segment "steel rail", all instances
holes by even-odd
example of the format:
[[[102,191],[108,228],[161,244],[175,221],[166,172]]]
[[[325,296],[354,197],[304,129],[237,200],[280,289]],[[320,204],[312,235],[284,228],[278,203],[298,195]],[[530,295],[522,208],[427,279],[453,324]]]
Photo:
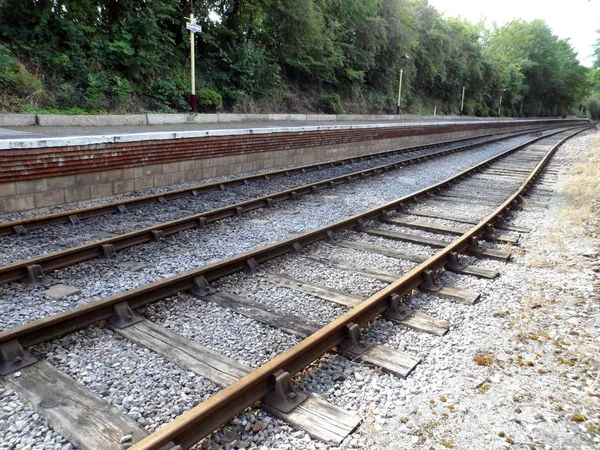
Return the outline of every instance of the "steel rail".
[[[506,133],[490,133],[492,134],[467,138],[445,141],[400,149],[389,150],[385,151],[315,163],[242,177],[170,191],[98,205],[41,216],[0,223],[0,236],[6,236],[17,233],[18,227],[23,227],[27,230],[34,230],[45,226],[66,223],[70,221],[69,216],[76,216],[80,221],[90,218],[118,212],[120,207],[135,208],[197,195],[198,193],[218,190],[228,186],[236,186],[267,177],[280,177],[337,166],[405,153],[459,143],[480,137],[499,136],[488,141],[492,142],[496,139],[502,139]],[[538,127],[514,134],[516,136],[546,129],[542,127]]]
[[[202,276],[209,282],[246,269],[248,260],[254,259],[258,264],[296,250],[297,245],[305,246],[327,239],[328,232],[337,232],[353,228],[363,221],[375,219],[386,213],[400,208],[404,204],[440,190],[444,187],[449,186],[461,179],[482,170],[495,161],[549,136],[544,136],[509,149],[469,168],[443,181],[368,211],[270,245],[234,256],[167,279],[136,288],[110,297],[87,304],[0,332],[0,344],[17,339],[21,346],[25,348],[51,340],[84,328],[95,323],[111,318],[114,314],[116,304],[126,303],[133,310],[192,289],[197,278]],[[564,129],[553,134],[565,133]]]
[[[568,139],[584,130],[581,130],[563,139],[552,147],[516,191],[497,209],[459,238],[392,284],[310,336],[289,350],[264,365],[163,427],[133,446],[131,450],[165,450],[179,444],[182,449],[187,449],[266,395],[273,389],[274,375],[278,370],[284,370],[292,375],[297,373],[327,352],[341,343],[347,335],[346,329],[349,324],[364,325],[385,311],[390,305],[391,295],[406,295],[419,285],[425,272],[438,270],[449,263],[451,253],[458,253],[468,248],[474,238],[481,236],[485,232],[486,227],[513,205],[539,175],[557,149]]]
[[[105,256],[124,249],[149,242],[187,230],[202,227],[206,225],[229,217],[240,216],[246,212],[271,206],[277,203],[290,200],[336,186],[379,174],[430,159],[468,150],[495,142],[505,138],[501,137],[439,151],[425,155],[421,155],[401,161],[393,162],[296,187],[234,204],[141,229],[60,251],[0,266],[0,285],[28,278],[30,266],[39,266],[44,274],[45,273],[92,259]],[[111,246],[110,250],[105,246]]]

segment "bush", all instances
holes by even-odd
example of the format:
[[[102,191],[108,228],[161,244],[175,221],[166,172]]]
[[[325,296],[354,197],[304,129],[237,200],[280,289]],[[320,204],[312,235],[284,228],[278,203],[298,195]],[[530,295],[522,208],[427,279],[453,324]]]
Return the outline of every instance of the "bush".
[[[184,89],[180,89],[175,82],[167,79],[160,79],[153,81],[150,85],[148,94],[157,100],[160,106],[168,109],[172,108],[180,110],[189,110],[190,107],[185,98],[183,93]]]
[[[39,91],[43,90],[43,84],[37,77],[27,71],[24,65],[14,56],[10,52],[7,47],[0,44],[0,90],[4,95],[0,96],[0,106],[8,106],[13,103],[12,98],[16,100],[22,101]]]
[[[323,98],[324,112],[328,114],[344,114],[344,109],[341,103],[341,98],[339,94],[335,93],[331,93]]]
[[[207,112],[212,112],[216,111],[216,108],[222,104],[222,96],[217,92],[210,88],[206,87],[201,89],[197,92],[197,102],[201,110]]]

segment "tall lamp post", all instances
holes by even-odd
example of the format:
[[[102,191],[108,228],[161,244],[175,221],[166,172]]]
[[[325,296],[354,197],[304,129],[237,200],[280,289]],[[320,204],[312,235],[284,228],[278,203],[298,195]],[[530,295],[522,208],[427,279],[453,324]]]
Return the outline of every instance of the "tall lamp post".
[[[500,117],[502,101],[504,92],[506,91],[506,89],[502,89],[502,90],[499,103],[498,113],[498,117]]]
[[[196,19],[194,16],[194,11],[193,0],[190,0],[190,14],[189,21],[186,25],[186,27],[190,32],[190,45],[191,67],[191,89],[190,102],[193,112],[196,113],[197,111],[197,106],[195,84],[195,40],[194,35],[197,31],[199,33],[202,31],[202,27],[196,23]]]
[[[522,117],[523,109],[524,96],[526,95],[522,94],[522,98],[521,100],[519,113],[519,117]]]
[[[397,115],[401,114],[400,113],[401,98],[402,86],[403,72],[403,68],[402,66],[400,70],[399,85],[399,89],[397,107]],[[400,58],[407,62],[411,58],[407,55],[404,55]]]

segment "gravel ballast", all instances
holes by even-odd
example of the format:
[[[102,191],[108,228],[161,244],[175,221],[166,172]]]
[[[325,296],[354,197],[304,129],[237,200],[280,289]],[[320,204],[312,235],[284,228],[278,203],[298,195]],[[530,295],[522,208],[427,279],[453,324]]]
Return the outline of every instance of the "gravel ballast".
[[[596,304],[598,293],[589,287],[597,276],[588,266],[591,258],[582,255],[588,247],[599,248],[579,235],[580,245],[561,251],[569,263],[557,274],[551,262],[540,268],[542,257],[554,254],[554,242],[547,242],[549,225],[535,229],[550,218],[559,220],[554,213],[561,201],[553,197],[548,207],[520,213],[514,223],[535,230],[522,236],[523,255],[517,252],[509,264],[493,263],[503,271],[500,278],[491,282],[450,274],[445,280],[485,292],[481,301],[474,306],[465,306],[427,294],[417,294],[407,301],[409,306],[450,322],[450,332],[444,337],[422,334],[379,319],[364,333],[367,340],[418,355],[423,361],[407,381],[335,355],[324,358],[298,379],[299,386],[345,408],[359,411],[365,423],[339,447],[322,443],[257,409],[247,411],[204,443],[202,448],[324,449],[403,448],[510,448],[509,438],[519,445],[535,444],[542,448],[592,448],[593,442],[572,418],[576,411],[572,398],[593,382],[592,376],[559,362],[552,352],[565,343],[582,340],[593,349],[599,337],[592,321],[599,315]],[[149,266],[140,272],[124,272],[112,261],[95,261],[51,274],[53,281],[77,286],[83,293],[57,302],[58,310],[150,281],[201,265],[212,258],[225,257],[236,248],[243,248],[247,239],[251,247],[297,232],[312,228],[318,211],[320,221],[329,222],[382,190],[381,184],[363,189],[353,185],[354,194],[332,192],[336,199],[315,198],[322,206],[295,214],[282,213],[283,208],[249,214],[239,219],[224,221],[220,232],[237,231],[235,241],[207,230],[189,233],[188,240],[158,243],[140,259]],[[216,391],[205,379],[200,383],[171,364],[104,329],[94,327],[81,332],[86,338],[83,344],[71,336],[44,346],[51,362],[130,414],[133,407],[119,388],[119,374],[150,368],[150,376],[135,382],[139,393],[139,418],[157,426],[162,415],[170,417]],[[292,337],[185,294],[148,307],[143,314],[158,323],[255,368],[298,342]],[[562,178],[572,161],[561,155],[592,142],[588,135],[578,138],[559,151],[550,167],[561,168]],[[162,411],[155,402],[162,388],[177,399],[178,390],[187,388],[188,400],[170,403]],[[31,309],[40,307],[31,296],[42,292],[44,288],[23,288],[15,293],[30,298]],[[116,263],[134,260],[146,246],[121,252]],[[372,256],[382,268],[398,271],[404,268],[388,258]],[[493,364],[479,367],[473,360],[475,354],[494,354]],[[167,366],[168,376],[165,386],[152,382],[153,373]],[[302,266],[285,267],[285,258],[272,264],[300,277],[304,272]],[[250,222],[257,219],[277,224],[277,231],[258,235],[266,226]],[[17,434],[20,439],[31,439],[39,430],[31,427]],[[314,315],[343,312],[327,306],[319,311],[314,298]],[[567,312],[555,311],[545,316],[545,308],[560,307],[562,300],[568,304]],[[413,244],[398,243],[401,251],[424,249]],[[314,247],[331,257],[324,242]],[[386,191],[374,199],[382,203],[384,195],[400,196]],[[365,281],[363,293],[378,283]],[[249,277],[244,281],[252,285],[258,277]],[[577,305],[583,295],[589,300],[585,304]],[[567,323],[554,317],[559,314],[567,317]],[[356,261],[370,266],[370,260],[360,259]],[[131,250],[130,258],[122,260],[122,255]],[[463,210],[457,207],[454,215],[463,215]],[[523,336],[523,326],[533,328]],[[349,249],[335,249],[342,256]],[[265,342],[259,346],[250,344],[256,340]],[[48,300],[49,311],[56,307]],[[539,330],[547,330],[548,340]],[[322,272],[335,278],[335,272]],[[0,438],[4,431],[0,420]],[[537,294],[532,304],[531,292]]]
[[[445,179],[530,137],[511,138],[510,145],[505,142],[493,144],[482,149],[451,155],[380,176],[375,180],[366,180],[338,187],[319,194],[306,196],[301,208],[296,206],[294,202],[286,202],[271,209],[256,210],[241,217],[221,220],[203,229],[188,230],[168,237],[164,240],[129,248],[119,252],[114,260],[96,259],[49,273],[50,284],[65,284],[82,290],[80,294],[57,300],[46,294],[42,287],[31,288],[18,283],[0,286],[1,298],[10,298],[11,302],[3,305],[4,313],[0,319],[0,329],[6,329],[101,298],[131,289],[153,281],[197,268],[209,261],[230,257],[236,254],[289,237],[294,234],[308,231],[393,200]],[[141,263],[145,266],[138,271],[128,270],[126,266],[132,262]]]

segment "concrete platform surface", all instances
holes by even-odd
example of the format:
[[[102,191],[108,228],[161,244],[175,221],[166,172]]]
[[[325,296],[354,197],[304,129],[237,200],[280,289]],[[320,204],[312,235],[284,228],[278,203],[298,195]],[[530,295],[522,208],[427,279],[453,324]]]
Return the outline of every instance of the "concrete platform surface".
[[[237,121],[218,123],[187,123],[152,125],[95,126],[47,126],[31,125],[27,126],[5,125],[0,128],[0,139],[29,139],[49,137],[64,137],[114,135],[148,133],[187,131],[238,129],[281,128],[316,126],[382,124],[406,123],[411,124],[422,122],[429,124],[440,123],[447,123],[457,121],[481,121],[490,119],[467,117],[447,116],[425,117],[404,115],[395,120],[374,119],[370,120],[346,120],[342,121],[330,120],[304,121],[293,120],[283,121]]]

